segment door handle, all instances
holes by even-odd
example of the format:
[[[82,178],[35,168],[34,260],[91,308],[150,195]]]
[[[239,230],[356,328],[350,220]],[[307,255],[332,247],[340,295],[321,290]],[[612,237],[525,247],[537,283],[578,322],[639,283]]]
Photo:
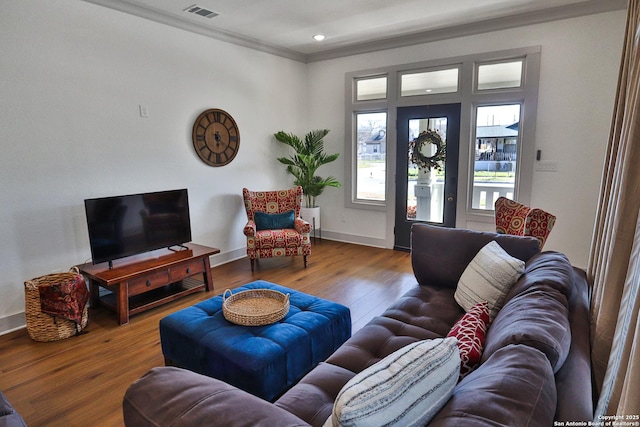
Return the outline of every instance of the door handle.
[[[447,201],[449,202],[453,202],[455,199],[453,195],[451,195],[447,197]]]

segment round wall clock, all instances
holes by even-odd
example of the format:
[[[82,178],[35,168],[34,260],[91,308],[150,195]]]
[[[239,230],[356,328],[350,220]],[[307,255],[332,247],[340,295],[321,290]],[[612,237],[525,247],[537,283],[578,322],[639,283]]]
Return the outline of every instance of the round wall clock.
[[[237,124],[230,114],[220,109],[208,109],[201,113],[196,120],[194,124],[192,138],[194,147],[196,152],[202,161],[211,166],[222,166],[231,162],[238,152],[240,141],[240,136]]]

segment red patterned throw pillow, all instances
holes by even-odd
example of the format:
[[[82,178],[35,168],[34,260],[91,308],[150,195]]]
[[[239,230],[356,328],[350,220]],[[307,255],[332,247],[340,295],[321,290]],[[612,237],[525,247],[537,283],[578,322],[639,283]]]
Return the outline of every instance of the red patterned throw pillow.
[[[487,302],[482,302],[475,305],[460,318],[448,333],[447,337],[454,337],[458,339],[458,345],[461,361],[460,379],[464,378],[468,374],[473,371],[480,361],[484,345],[486,332],[489,322],[489,308]]]

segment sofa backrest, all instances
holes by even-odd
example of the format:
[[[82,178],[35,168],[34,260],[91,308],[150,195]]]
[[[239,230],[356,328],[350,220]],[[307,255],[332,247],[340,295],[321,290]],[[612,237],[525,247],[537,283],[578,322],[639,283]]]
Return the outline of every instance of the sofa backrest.
[[[475,256],[487,243],[494,240],[510,255],[526,262],[534,255],[540,252],[539,240],[533,237],[507,235],[490,232],[482,232],[459,228],[445,228],[422,223],[414,223],[411,230],[411,258],[413,270],[419,284],[450,288],[455,289],[464,270]]]

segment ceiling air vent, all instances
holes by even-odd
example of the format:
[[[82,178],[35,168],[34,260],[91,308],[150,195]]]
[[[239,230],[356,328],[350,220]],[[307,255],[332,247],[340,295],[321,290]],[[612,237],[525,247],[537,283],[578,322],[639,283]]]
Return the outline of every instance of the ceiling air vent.
[[[219,15],[218,13],[206,9],[198,6],[194,4],[183,10],[186,12],[202,16],[206,18],[212,18]]]

